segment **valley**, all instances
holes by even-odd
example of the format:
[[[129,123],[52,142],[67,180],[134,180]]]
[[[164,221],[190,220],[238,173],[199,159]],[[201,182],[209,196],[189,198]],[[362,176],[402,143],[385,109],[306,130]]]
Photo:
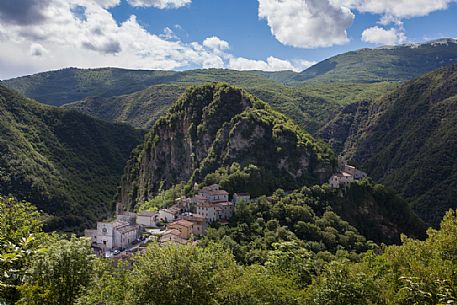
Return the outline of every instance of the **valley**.
[[[457,298],[455,287],[457,231],[456,183],[457,43],[451,38],[427,42],[353,51],[326,59],[301,72],[213,69],[179,71],[108,68],[83,69],[68,68],[5,80],[0,83],[0,304],[198,304],[318,304],[452,304]]]

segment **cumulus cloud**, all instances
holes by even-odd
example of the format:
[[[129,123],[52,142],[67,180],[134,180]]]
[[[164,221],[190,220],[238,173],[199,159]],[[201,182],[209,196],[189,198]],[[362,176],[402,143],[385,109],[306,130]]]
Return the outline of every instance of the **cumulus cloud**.
[[[42,56],[48,53],[48,50],[44,48],[41,44],[37,43],[33,43],[30,48],[30,54],[33,56]]]
[[[406,37],[404,33],[394,28],[391,28],[387,30],[380,27],[377,26],[365,29],[362,34],[362,41],[370,43],[380,44],[387,45],[394,45],[403,43],[406,41]]]
[[[213,36],[214,37],[210,37],[206,38],[203,42],[203,45],[208,48],[214,50],[218,50],[220,51],[225,50],[230,48],[230,46],[228,42],[217,37]]]
[[[47,8],[51,0],[2,0],[0,3],[0,18],[5,24],[6,22],[20,25],[35,24],[42,22],[46,18],[43,14],[43,10]]]
[[[164,34],[158,35],[162,38],[168,40],[178,39],[177,35],[174,32],[171,28],[167,27],[165,27],[163,33]]]
[[[346,30],[352,23],[354,19],[354,14],[347,7],[340,5],[332,0],[259,0],[259,17],[267,20],[269,26],[273,35],[283,44],[301,48],[310,48],[325,47],[347,43],[349,40],[347,36]]]
[[[186,6],[190,4],[191,4],[192,0],[128,0],[128,3],[133,6],[140,7],[154,7],[162,9],[178,8]]]
[[[137,69],[157,69],[170,70],[194,68],[246,68],[250,59],[241,59],[240,62],[247,61],[244,65],[235,65],[237,58],[228,52],[229,43],[217,37],[210,37],[202,42],[183,43],[170,29],[165,29],[163,34],[154,34],[149,32],[139,23],[134,15],[122,23],[118,23],[107,8],[119,2],[115,0],[49,0],[48,5],[41,8],[39,23],[23,23],[0,18],[0,79],[54,69],[69,67],[93,68],[110,66]],[[257,69],[273,70],[298,69],[299,63],[272,58],[259,62]]]
[[[435,11],[447,9],[450,3],[457,2],[457,0],[413,0],[415,1],[407,0],[342,0],[343,4],[356,9],[361,12],[367,12],[376,14],[380,14],[402,18],[407,18],[423,16]]]
[[[295,70],[296,69],[292,63],[288,61],[279,59],[271,56],[265,61],[261,60],[256,60],[248,59],[241,57],[230,57],[229,59],[228,68],[236,70],[253,70],[272,71]]]

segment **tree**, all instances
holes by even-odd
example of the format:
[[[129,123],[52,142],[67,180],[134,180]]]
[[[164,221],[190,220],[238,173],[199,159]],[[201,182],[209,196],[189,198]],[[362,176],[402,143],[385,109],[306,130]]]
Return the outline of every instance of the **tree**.
[[[0,303],[14,303],[20,297],[17,288],[22,282],[27,262],[35,251],[39,251],[39,246],[43,237],[42,228],[42,223],[40,220],[40,215],[36,208],[29,202],[19,201],[12,197],[4,197],[0,196]]]
[[[90,247],[90,242],[84,238],[77,238],[73,235],[70,240],[57,240],[49,245],[47,251],[36,254],[32,259],[30,266],[27,271],[25,282],[19,289],[21,293],[21,298],[18,304],[25,305],[73,305],[82,290],[90,281],[92,273],[94,260],[94,256]]]
[[[174,245],[165,245],[151,244],[146,252],[138,258],[131,273],[130,282],[130,293],[126,304],[144,305],[148,304],[161,305],[190,305],[215,304],[216,294],[228,280],[233,278],[238,274],[238,269],[231,253],[225,250],[219,245],[210,244],[205,248],[200,248],[190,244],[180,246]]]

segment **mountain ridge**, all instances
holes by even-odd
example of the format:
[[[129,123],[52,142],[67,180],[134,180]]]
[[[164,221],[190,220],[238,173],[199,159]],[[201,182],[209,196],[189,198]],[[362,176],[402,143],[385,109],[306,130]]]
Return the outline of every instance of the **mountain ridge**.
[[[337,152],[342,153],[362,166],[376,179],[399,192],[411,201],[417,214],[430,224],[437,225],[440,219],[449,208],[456,208],[454,199],[457,178],[454,172],[457,162],[454,152],[457,147],[455,140],[457,137],[455,125],[457,121],[457,64],[439,69],[404,84],[396,91],[374,102],[357,104],[348,107],[320,132],[321,136],[333,145]]]
[[[140,142],[143,133],[125,125],[116,125],[100,121],[74,111],[65,110],[44,105],[24,97],[0,85],[0,194],[14,195],[20,199],[34,201],[39,208],[48,214],[47,225],[48,229],[61,229],[75,231],[80,231],[98,219],[109,216],[113,210],[111,203],[118,182],[121,176],[124,164],[130,155],[131,150]]]
[[[334,161],[333,152],[324,144],[315,140],[292,121],[245,91],[225,84],[218,83],[188,88],[185,92],[164,116],[158,119],[151,130],[145,138],[145,143],[139,147],[127,165],[117,202],[125,209],[129,209],[137,203],[145,201],[157,194],[160,189],[167,189],[180,182],[201,181],[209,174],[214,172],[222,166],[229,166],[234,163],[239,163],[241,167],[254,165],[265,180],[264,190],[272,191],[279,187],[298,187],[304,183],[324,179],[331,173]]]

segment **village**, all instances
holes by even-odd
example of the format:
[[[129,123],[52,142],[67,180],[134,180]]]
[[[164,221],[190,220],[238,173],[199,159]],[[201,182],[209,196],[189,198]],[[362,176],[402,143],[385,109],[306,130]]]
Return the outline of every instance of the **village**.
[[[114,221],[106,222],[97,222],[97,228],[92,230],[85,230],[85,236],[90,237],[92,242],[92,247],[98,255],[108,257],[115,256],[125,251],[130,252],[140,251],[142,245],[151,239],[155,239],[161,244],[172,242],[172,243],[183,244],[190,242],[197,242],[199,238],[206,235],[209,224],[218,223],[225,226],[234,213],[234,206],[241,201],[247,202],[251,200],[250,195],[246,193],[234,193],[230,202],[229,193],[216,184],[198,189],[197,183],[194,187],[196,194],[190,198],[185,197],[177,198],[173,206],[155,211],[142,211],[138,213],[126,212],[119,213]],[[143,237],[148,234],[148,238]]]
[[[155,240],[162,244],[169,243],[184,244],[190,242],[196,243],[199,239],[207,234],[208,225],[212,224],[227,225],[234,212],[235,205],[243,201],[248,203],[252,197],[247,193],[234,193],[231,200],[229,200],[229,193],[216,184],[200,188],[195,183],[194,188],[195,195],[189,198],[185,197],[177,198],[173,206],[155,211],[142,211],[138,213],[126,212],[118,213],[115,220],[107,222],[97,222],[97,228],[92,230],[85,230],[85,236],[91,237],[92,247],[97,255],[107,257],[117,256],[122,253],[129,253],[141,251],[149,240]],[[339,157],[337,171],[328,180],[330,187],[334,189],[344,190],[353,183],[367,176],[365,172],[359,170],[354,166],[348,165],[344,159]]]

